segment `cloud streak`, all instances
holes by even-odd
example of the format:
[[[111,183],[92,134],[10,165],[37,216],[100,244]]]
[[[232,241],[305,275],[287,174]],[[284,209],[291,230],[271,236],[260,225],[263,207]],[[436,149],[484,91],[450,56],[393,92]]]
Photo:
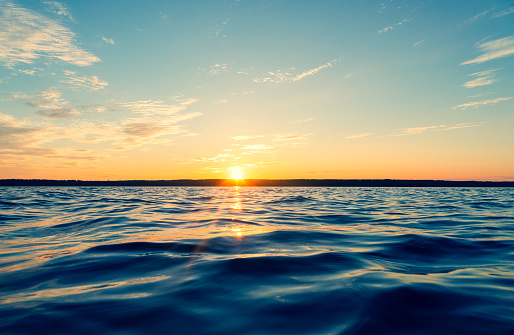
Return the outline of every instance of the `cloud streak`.
[[[464,23],[472,23],[477,20],[481,18],[486,16],[492,10],[486,10],[479,13],[465,21]]]
[[[495,73],[494,72],[498,69],[493,69],[495,70],[491,70],[483,71],[471,74],[468,76],[474,76],[478,78],[469,81],[464,84],[463,83],[463,87],[470,88],[489,85],[497,81],[498,80],[494,77]]]
[[[103,36],[98,36],[101,37],[102,40],[106,43],[114,45],[115,43],[113,39],[110,39]]]
[[[369,133],[370,132],[366,133],[356,134],[354,135],[346,136],[345,139],[353,139],[365,137],[372,135],[374,133]]]
[[[382,34],[394,29],[408,22],[412,21],[412,18],[408,19],[405,19],[399,22],[384,28],[378,31],[377,34]]]
[[[312,134],[275,134],[273,139],[270,141],[275,142],[279,142],[295,140],[303,140],[307,138],[307,137]]]
[[[198,101],[197,99],[185,99],[178,103],[173,105],[167,104],[164,101],[148,99],[150,100],[143,100],[132,102],[122,102],[118,103],[118,106],[125,108],[135,113],[141,114],[146,116],[165,115],[173,115],[185,110],[187,106]]]
[[[413,44],[413,47],[416,47],[424,42],[426,40],[421,40]]]
[[[0,3],[0,61],[4,66],[11,67],[19,63],[32,63],[39,58],[44,57],[52,59],[57,59],[78,66],[86,66],[100,61],[100,59],[92,54],[78,47],[75,43],[75,34],[55,21],[48,18],[33,11],[23,8],[17,6],[11,2]]]
[[[268,72],[269,76],[262,78],[255,78],[253,81],[257,83],[264,83],[269,82],[273,83],[292,82],[296,82],[301,80],[307,77],[312,76],[316,74],[322,70],[332,67],[336,64],[342,60],[342,56],[337,58],[333,60],[315,68],[305,71],[299,74],[295,75],[289,72],[284,72],[280,70],[273,72]]]
[[[431,126],[419,127],[405,128],[399,129],[403,132],[401,133],[388,135],[391,136],[401,136],[416,135],[431,131],[445,131],[458,129],[463,128],[476,127],[480,125],[481,124],[463,123],[462,124],[452,125],[454,126],[441,125]]]
[[[485,100],[470,102],[453,107],[451,108],[454,109],[466,109],[471,107],[474,108],[484,105],[488,105],[495,104],[502,101],[506,101],[511,99],[514,97],[500,97],[500,98]]]
[[[78,76],[75,71],[65,70],[64,73],[66,76],[66,80],[63,80],[60,82],[69,84],[77,88],[84,88],[92,91],[104,89],[108,84],[107,82],[99,80],[98,76],[93,76],[89,77],[85,76]]]
[[[82,160],[94,160],[102,158],[101,156],[93,156],[86,154],[90,151],[76,150],[72,150],[60,148],[50,148],[42,147],[41,145],[67,136],[61,128],[55,127],[34,126],[28,122],[17,119],[10,115],[0,113],[0,143],[3,143],[0,147],[0,161],[5,164],[9,164],[15,161],[25,161],[31,158],[39,157],[51,159]]]
[[[482,51],[481,55],[473,59],[461,63],[461,65],[476,64],[482,63],[496,59],[514,55],[514,35],[490,41],[477,44],[476,47]]]
[[[158,137],[162,135],[169,134],[176,134],[182,132],[181,127],[177,126],[172,126],[158,122],[146,121],[148,122],[130,122],[126,124],[119,129],[120,132],[128,136],[128,142],[133,143],[136,141],[136,138],[147,138],[145,139]]]
[[[80,115],[80,113],[76,107],[71,107],[69,102],[63,98],[61,92],[54,88],[50,88],[40,92],[40,94],[34,95],[29,95],[22,93],[17,93],[13,94],[13,98],[20,98],[28,100],[26,105],[37,108],[42,108],[37,113],[43,116],[54,119],[61,118],[68,118]]]
[[[214,162],[216,163],[225,162],[231,158],[233,158],[234,157],[230,154],[219,154],[215,156],[210,158],[201,157],[203,158],[194,158],[191,160],[181,164],[186,164],[194,162]]]
[[[71,20],[71,21],[76,22],[69,11],[66,5],[63,4],[56,1],[43,1],[43,5],[44,3],[47,7],[47,11],[54,13],[56,15],[61,15],[66,17]]]
[[[514,12],[514,7],[511,7],[507,9],[494,14],[492,17],[494,19],[508,15],[513,14]]]

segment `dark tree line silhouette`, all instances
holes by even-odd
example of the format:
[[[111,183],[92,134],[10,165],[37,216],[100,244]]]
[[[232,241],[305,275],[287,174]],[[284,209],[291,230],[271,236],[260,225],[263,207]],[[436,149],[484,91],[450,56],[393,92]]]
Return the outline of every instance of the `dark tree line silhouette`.
[[[243,186],[266,187],[514,187],[514,181],[457,181],[435,180],[406,180],[384,179],[270,179],[248,179],[242,180],[220,179],[199,179],[195,180],[191,179],[171,180],[128,180],[106,181],[62,180],[33,179],[0,179],[0,186],[79,186],[86,187],[115,186],[128,187],[132,186],[143,187],[176,186],[216,187],[219,186]]]

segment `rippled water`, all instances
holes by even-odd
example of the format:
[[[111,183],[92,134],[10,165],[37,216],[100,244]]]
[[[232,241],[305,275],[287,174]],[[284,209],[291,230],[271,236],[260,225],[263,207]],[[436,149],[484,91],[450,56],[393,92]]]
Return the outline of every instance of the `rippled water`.
[[[412,188],[51,188],[0,188],[0,334],[82,334],[493,334],[514,334],[514,189]]]

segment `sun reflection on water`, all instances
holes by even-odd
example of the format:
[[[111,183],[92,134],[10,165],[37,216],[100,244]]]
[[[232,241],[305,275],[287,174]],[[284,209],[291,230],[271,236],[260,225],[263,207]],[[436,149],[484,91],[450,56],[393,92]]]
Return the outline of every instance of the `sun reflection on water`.
[[[240,195],[241,197],[240,188],[239,186],[234,186],[234,194],[233,199],[234,203],[231,207],[231,209],[236,210],[242,210],[242,205]]]
[[[231,230],[234,232],[237,237],[242,237],[243,235],[242,228],[238,227],[233,227]]]

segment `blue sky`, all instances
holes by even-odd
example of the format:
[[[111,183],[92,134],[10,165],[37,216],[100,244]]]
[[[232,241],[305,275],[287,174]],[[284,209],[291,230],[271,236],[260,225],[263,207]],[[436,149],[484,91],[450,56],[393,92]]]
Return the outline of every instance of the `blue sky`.
[[[514,180],[513,130],[514,84],[514,1],[204,1],[0,1],[0,178],[129,179],[226,178],[231,168],[241,166],[247,178],[365,178]]]

